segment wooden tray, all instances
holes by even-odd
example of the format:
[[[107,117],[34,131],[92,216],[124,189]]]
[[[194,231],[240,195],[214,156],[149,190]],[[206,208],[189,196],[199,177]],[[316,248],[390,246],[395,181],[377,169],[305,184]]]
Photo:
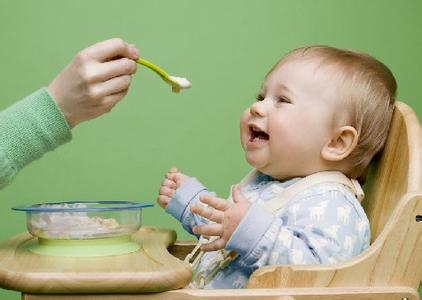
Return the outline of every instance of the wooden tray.
[[[20,234],[0,244],[0,287],[28,293],[135,293],[158,292],[181,288],[187,285],[191,279],[192,273],[189,265],[171,255],[167,249],[176,239],[176,234],[173,230],[150,227],[142,227],[132,238],[141,245],[141,249],[130,254],[100,257],[63,257],[45,256],[32,253],[27,248],[32,244],[38,242],[28,233]]]

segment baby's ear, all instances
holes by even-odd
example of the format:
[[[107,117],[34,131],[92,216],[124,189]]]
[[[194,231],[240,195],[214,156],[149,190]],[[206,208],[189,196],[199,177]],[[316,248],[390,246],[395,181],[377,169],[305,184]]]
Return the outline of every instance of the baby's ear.
[[[335,130],[331,139],[327,144],[325,144],[321,151],[322,158],[328,161],[340,161],[348,157],[350,153],[354,150],[357,144],[358,140],[358,135],[357,131],[354,127],[350,126],[342,126]]]

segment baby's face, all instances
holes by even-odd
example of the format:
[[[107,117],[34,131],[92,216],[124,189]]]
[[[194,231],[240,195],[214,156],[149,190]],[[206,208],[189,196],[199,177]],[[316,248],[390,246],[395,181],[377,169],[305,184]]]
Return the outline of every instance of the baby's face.
[[[309,59],[305,60],[293,59],[280,65],[267,76],[256,102],[246,109],[241,118],[240,127],[241,141],[248,163],[260,171],[280,180],[298,176],[304,176],[318,171],[321,163],[321,149],[330,139],[334,128],[335,100],[332,78],[326,67],[317,69],[317,62]]]

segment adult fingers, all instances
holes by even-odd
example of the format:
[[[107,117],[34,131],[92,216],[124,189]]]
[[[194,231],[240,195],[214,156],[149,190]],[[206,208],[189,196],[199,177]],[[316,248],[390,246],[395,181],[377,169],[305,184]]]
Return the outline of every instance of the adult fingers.
[[[86,55],[98,61],[103,61],[101,62],[107,61],[116,57],[127,57],[133,59],[137,59],[139,56],[139,52],[135,46],[131,44],[126,43],[126,42],[119,38],[115,38],[107,40],[95,44],[83,50],[82,51],[82,55]]]
[[[99,105],[100,106],[102,106],[106,111],[110,111],[116,104],[118,102],[127,94],[128,90],[126,89],[121,92],[106,96],[103,99]]]
[[[135,61],[131,59],[127,58],[120,58],[116,59],[103,63],[98,63],[94,72],[97,74],[92,75],[97,82],[104,81],[108,80],[112,78],[124,75],[131,75],[135,73],[137,69],[137,65]]]
[[[221,223],[223,222],[224,214],[224,213],[218,210],[197,203],[191,206],[191,212],[195,214],[199,215],[214,222]]]
[[[201,247],[201,250],[206,251],[214,251],[222,249],[224,249],[225,245],[226,245],[226,241],[223,239],[221,238],[207,244],[203,244]]]
[[[220,224],[215,223],[211,223],[211,224],[202,225],[193,227],[193,229],[192,229],[195,234],[207,236],[221,236],[223,233],[223,226]]]
[[[104,82],[98,83],[96,83],[93,87],[92,86],[90,91],[92,98],[96,99],[100,99],[106,97],[106,96],[116,94],[128,89],[130,85],[131,81],[131,76],[129,75],[124,75],[118,77],[112,78]]]
[[[207,195],[205,195],[200,197],[200,201],[203,203],[208,205],[220,211],[224,211],[228,209],[229,207],[228,202],[219,198]]]

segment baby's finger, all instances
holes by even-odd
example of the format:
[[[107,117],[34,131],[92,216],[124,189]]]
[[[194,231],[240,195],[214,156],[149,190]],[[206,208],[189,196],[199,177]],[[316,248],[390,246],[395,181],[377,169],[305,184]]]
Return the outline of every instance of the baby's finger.
[[[172,197],[174,193],[174,189],[172,189],[166,186],[161,186],[159,191],[159,195],[163,195],[171,198]]]
[[[174,167],[170,168],[171,169],[167,172],[170,173],[175,173],[179,172],[178,169],[179,168]]]
[[[191,212],[195,214],[199,215],[205,218],[214,222],[221,223],[223,222],[224,214],[224,213],[218,210],[197,203],[191,206]]]
[[[157,202],[159,205],[161,207],[165,209],[167,206],[170,200],[170,198],[166,196],[160,195],[157,198]]]
[[[177,176],[177,172],[167,172],[165,176],[165,178],[166,178],[175,182],[176,182]]]
[[[162,181],[162,185],[161,183],[162,186],[166,186],[173,189],[176,189],[176,183],[173,181],[166,178]]]
[[[201,250],[206,251],[214,251],[222,249],[224,249],[225,245],[226,245],[226,241],[225,240],[221,238],[207,244],[203,244],[201,247]]]
[[[208,195],[205,195],[200,197],[200,201],[203,203],[208,205],[220,211],[224,211],[228,209],[229,207],[228,203],[224,200],[219,198]]]
[[[193,229],[192,229],[195,234],[207,236],[221,236],[223,233],[223,226],[220,224],[215,223],[211,223],[211,224],[202,225],[193,227]]]
[[[237,203],[241,201],[247,201],[246,197],[243,195],[240,189],[240,185],[236,184],[232,189],[232,198],[234,203]]]

